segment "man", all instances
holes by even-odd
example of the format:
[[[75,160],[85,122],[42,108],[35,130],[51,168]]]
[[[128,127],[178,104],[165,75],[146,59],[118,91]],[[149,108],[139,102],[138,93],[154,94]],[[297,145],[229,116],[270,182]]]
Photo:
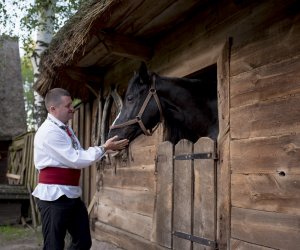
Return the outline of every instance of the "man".
[[[65,236],[67,231],[71,234],[72,240],[69,250],[81,249],[80,250],[90,249],[91,245],[91,240],[87,210],[84,204],[80,198],[82,191],[79,185],[80,170],[101,159],[107,150],[120,150],[126,147],[128,143],[127,139],[119,140],[115,137],[107,140],[104,145],[100,146],[90,147],[86,150],[82,149],[78,140],[71,129],[67,125],[68,121],[73,117],[74,110],[69,92],[60,88],[54,88],[48,92],[45,98],[45,103],[48,113],[47,118],[37,131],[34,141],[34,160],[35,166],[39,171],[39,182],[32,194],[37,198],[37,203],[41,214],[42,224],[42,231],[44,239],[44,250],[63,250]]]

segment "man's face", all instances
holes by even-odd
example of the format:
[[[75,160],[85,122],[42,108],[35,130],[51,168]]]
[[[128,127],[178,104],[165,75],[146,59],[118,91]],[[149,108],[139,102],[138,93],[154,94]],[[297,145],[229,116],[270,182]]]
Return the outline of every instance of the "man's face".
[[[74,113],[74,109],[72,104],[72,100],[71,97],[67,96],[63,96],[62,98],[61,96],[61,102],[60,104],[55,106],[51,106],[50,110],[52,111],[51,114],[59,120],[65,124],[71,119],[72,119]]]

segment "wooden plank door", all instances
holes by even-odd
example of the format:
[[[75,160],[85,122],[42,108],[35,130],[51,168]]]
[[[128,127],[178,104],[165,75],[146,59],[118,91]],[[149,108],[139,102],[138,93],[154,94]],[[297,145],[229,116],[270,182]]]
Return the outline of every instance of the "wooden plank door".
[[[197,237],[202,238],[205,244],[200,244],[196,242],[193,243],[193,250],[204,250],[215,249],[216,233],[216,188],[217,190],[216,181],[216,164],[215,160],[216,152],[215,142],[211,139],[206,137],[202,137],[194,145],[194,154],[200,153],[201,154],[207,154],[207,159],[194,159],[194,196],[193,209],[194,213],[193,218],[193,234]]]
[[[173,233],[184,233],[190,235],[192,234],[192,216],[193,184],[193,169],[192,160],[174,160],[174,199],[173,222]],[[193,143],[184,139],[179,141],[175,148],[175,156],[192,154],[193,150]],[[191,250],[191,241],[186,240],[181,237],[174,235],[173,238],[173,249],[180,250]]]
[[[192,249],[197,250],[212,249],[216,249],[216,192],[217,188],[216,183],[216,169],[215,154],[216,150],[215,143],[211,138],[200,138],[194,145],[190,142],[186,140],[182,140],[175,146],[174,169],[174,200],[173,223],[173,249],[188,250]]]

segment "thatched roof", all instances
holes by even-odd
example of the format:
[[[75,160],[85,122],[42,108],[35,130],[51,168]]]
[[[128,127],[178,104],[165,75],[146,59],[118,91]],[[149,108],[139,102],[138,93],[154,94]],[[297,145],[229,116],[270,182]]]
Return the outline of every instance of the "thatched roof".
[[[26,118],[24,96],[23,86],[21,74],[21,67],[19,51],[18,44],[18,40],[13,38],[5,37],[0,37],[0,59],[1,57],[0,66],[0,96],[1,112],[0,119],[0,140],[10,140],[14,137],[27,131],[26,122]]]
[[[122,0],[107,0],[101,1],[94,0],[90,1],[87,1],[77,13],[68,21],[64,27],[62,27],[54,37],[48,48],[45,52],[42,57],[40,69],[41,73],[40,77],[35,87],[38,92],[43,96],[51,88],[61,86],[65,88],[69,88],[64,84],[69,81],[63,77],[62,78],[61,72],[71,65],[76,58],[83,54],[84,49],[93,33],[98,29],[99,30],[107,24],[112,10],[121,4]],[[86,91],[85,87],[81,89],[78,89],[78,93],[72,93],[79,98],[83,94],[82,90]]]
[[[127,0],[89,0],[82,7],[66,24],[54,37],[48,48],[42,56],[40,70],[41,74],[35,88],[43,97],[48,90],[54,87],[62,87],[68,89],[74,97],[85,99],[91,95],[90,88],[95,89],[99,88],[101,77],[108,66],[113,64],[125,57],[143,60],[151,59],[152,49],[151,45],[162,32],[173,27],[194,9],[193,7],[209,2],[209,0],[196,1],[188,0],[180,2],[173,0],[155,2],[155,5],[152,0],[137,1]]]

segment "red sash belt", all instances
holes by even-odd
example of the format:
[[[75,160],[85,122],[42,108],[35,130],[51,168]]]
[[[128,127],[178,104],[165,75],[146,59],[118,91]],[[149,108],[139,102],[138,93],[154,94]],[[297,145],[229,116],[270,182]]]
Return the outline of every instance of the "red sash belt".
[[[55,167],[47,167],[41,170],[40,169],[39,178],[39,183],[48,184],[68,185],[73,186],[79,186],[79,182],[81,171],[80,169],[65,168]]]

